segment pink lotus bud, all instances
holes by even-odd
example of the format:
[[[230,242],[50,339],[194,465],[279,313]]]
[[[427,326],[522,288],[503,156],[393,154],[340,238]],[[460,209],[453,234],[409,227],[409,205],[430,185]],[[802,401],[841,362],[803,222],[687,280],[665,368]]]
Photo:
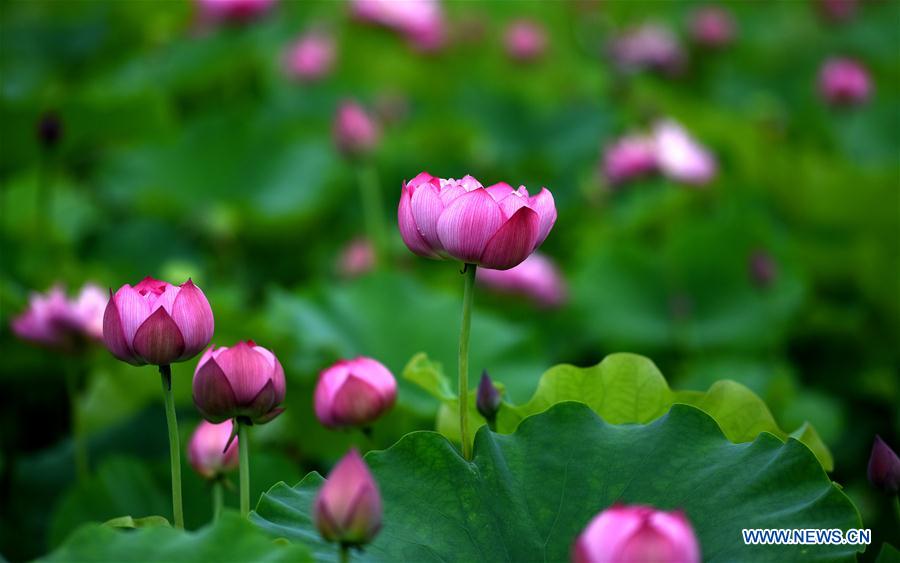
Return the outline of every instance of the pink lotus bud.
[[[677,38],[669,28],[657,23],[646,23],[628,30],[615,39],[611,46],[611,53],[615,63],[622,70],[626,72],[633,72],[645,69],[660,71],[669,74],[673,74],[679,72],[683,66],[685,57]]]
[[[557,214],[552,194],[545,188],[532,197],[524,186],[514,189],[506,183],[499,183],[486,188],[472,176],[466,176],[460,180],[435,178],[424,172],[403,185],[398,211],[398,223],[403,240],[411,251],[421,256],[436,259],[454,259],[492,269],[509,269],[521,263],[543,242],[555,223]]]
[[[656,146],[657,162],[660,169],[665,175],[676,181],[693,185],[702,185],[712,181],[717,171],[716,161],[710,153],[693,139],[683,127],[673,121],[667,120],[656,124],[653,131]]]
[[[371,542],[381,528],[382,518],[382,502],[378,487],[368,468],[356,449],[351,449],[333,469],[316,496],[313,507],[313,517],[317,528],[324,539],[350,546],[359,546]]]
[[[233,421],[226,421],[220,424],[214,424],[204,420],[199,424],[191,438],[187,449],[188,459],[192,467],[203,477],[207,479],[214,479],[238,467],[239,461],[238,437],[232,439]]]
[[[395,378],[386,367],[374,359],[363,357],[359,357],[353,360],[341,360],[321,373],[316,387],[314,399],[316,415],[321,423],[328,428],[337,428],[369,425],[392,407],[396,399],[397,387]]]
[[[79,351],[88,341],[101,341],[103,337],[103,312],[107,305],[108,297],[98,286],[89,283],[83,286],[78,296],[74,299],[68,299],[60,286],[55,286],[45,294],[31,293],[28,310],[12,320],[12,330],[19,338],[47,347],[69,352]]]
[[[656,153],[656,146],[653,138],[639,135],[624,136],[604,151],[602,167],[604,176],[611,185],[616,186],[648,174],[656,170],[657,166]]]
[[[201,21],[215,23],[219,22],[228,23],[246,23],[259,18],[270,10],[277,0],[196,0],[200,13]]]
[[[327,75],[332,69],[335,57],[335,46],[333,38],[329,34],[319,31],[314,31],[302,36],[291,45],[286,54],[284,64],[287,74],[301,81],[310,82],[318,80]]]
[[[868,479],[872,485],[890,494],[897,494],[900,489],[900,458],[880,437],[876,435],[873,445],[868,466]]]
[[[508,270],[479,269],[477,273],[477,279],[486,286],[496,291],[522,295],[530,298],[540,306],[548,308],[554,308],[563,304],[566,299],[566,290],[564,281],[555,264],[547,257],[539,252],[535,252],[518,265]]]
[[[443,46],[446,36],[446,26],[440,0],[353,0],[351,5],[353,13],[358,19],[395,30],[406,36],[409,41],[417,48],[424,51],[433,51]]]
[[[766,252],[758,249],[751,254],[749,262],[750,279],[757,287],[764,288],[771,286],[777,277],[778,273],[778,267],[771,255]]]
[[[825,101],[834,106],[849,106],[862,104],[868,99],[871,93],[872,87],[868,72],[860,63],[848,58],[831,58],[824,63],[819,74],[819,90]]]
[[[375,264],[375,256],[374,247],[368,239],[362,238],[358,238],[353,240],[341,251],[338,264],[339,273],[346,278],[351,278],[359,276],[371,271]]]
[[[192,387],[194,403],[205,419],[216,424],[232,418],[245,418],[256,424],[263,424],[273,419],[283,411],[279,406],[285,399],[285,376],[281,364],[272,352],[250,340],[239,342],[231,347],[209,348],[202,356],[195,371]]]
[[[508,25],[505,32],[504,41],[506,52],[512,59],[523,62],[533,61],[541,57],[545,51],[547,40],[544,28],[537,22],[529,20],[516,20]]]
[[[477,391],[476,406],[477,410],[486,420],[491,421],[495,420],[501,404],[502,400],[501,394],[492,381],[487,371],[488,370],[484,370],[481,377]]]
[[[716,48],[724,47],[732,43],[736,34],[736,28],[735,23],[729,11],[722,7],[714,6],[707,6],[693,13],[689,24],[691,36],[694,42],[705,47]]]
[[[340,104],[336,116],[333,129],[334,138],[338,148],[343,154],[353,157],[362,155],[371,152],[376,146],[380,137],[379,127],[362,106],[352,101],[345,101]]]
[[[700,548],[691,524],[681,511],[665,512],[646,506],[635,505],[629,506],[615,505],[596,515],[577,539],[573,547],[572,560],[576,563],[605,563],[615,561],[673,563],[698,563],[700,559]]]
[[[195,356],[209,344],[214,330],[214,320],[210,306],[203,292],[189,280],[179,287],[147,277],[135,286],[123,285],[108,301],[103,320],[103,337],[107,347],[116,358],[134,365],[165,365],[186,360]]]
[[[845,23],[851,20],[855,15],[859,6],[859,0],[816,0],[816,4],[819,12],[823,19],[831,23]]]

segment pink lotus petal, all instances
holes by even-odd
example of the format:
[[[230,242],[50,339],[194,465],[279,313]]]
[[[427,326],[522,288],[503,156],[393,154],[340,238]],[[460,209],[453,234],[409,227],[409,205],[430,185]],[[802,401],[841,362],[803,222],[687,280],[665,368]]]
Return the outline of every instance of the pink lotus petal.
[[[207,346],[208,346],[212,338],[214,330],[214,318],[210,305],[203,292],[189,279],[179,290],[172,306],[172,317],[182,334],[185,348],[183,360],[193,357]]]
[[[403,189],[398,208],[398,225],[403,241],[412,252],[420,256],[428,258],[439,258],[438,254],[433,250],[423,237],[418,228],[412,213],[410,189]]]
[[[444,211],[439,218],[437,227],[440,240],[447,253],[459,260],[469,263],[476,263],[484,252],[486,244],[502,225],[504,221],[502,210],[485,189],[475,189],[455,199]]]
[[[483,254],[480,258],[479,262],[483,267],[504,270],[514,267],[526,259],[533,250],[539,231],[539,215],[529,208],[523,206],[505,223],[487,243]]]
[[[136,355],[148,363],[155,365],[168,365],[178,360],[184,352],[184,339],[176,323],[163,307],[158,307],[156,311],[145,320],[138,329],[133,340],[133,349]]]
[[[412,215],[419,232],[427,244],[435,251],[439,252],[442,248],[437,232],[437,223],[440,215],[444,209],[444,205],[439,194],[439,189],[430,184],[423,184],[414,191],[410,202]]]

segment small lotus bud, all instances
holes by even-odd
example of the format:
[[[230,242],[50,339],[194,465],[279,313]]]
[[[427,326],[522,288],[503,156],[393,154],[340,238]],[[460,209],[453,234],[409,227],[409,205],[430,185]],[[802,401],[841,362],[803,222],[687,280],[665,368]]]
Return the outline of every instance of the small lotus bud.
[[[382,517],[382,502],[378,487],[375,481],[363,460],[355,449],[351,449],[330,473],[327,480],[316,496],[313,508],[315,525],[324,539],[333,542],[338,542],[346,546],[358,546],[370,543],[381,527]]]
[[[751,255],[749,262],[749,267],[750,277],[752,281],[757,287],[766,288],[772,285],[776,279],[778,274],[778,269],[777,265],[773,259],[768,253],[758,250]]]
[[[855,60],[848,58],[835,57],[828,60],[822,65],[819,75],[819,90],[821,95],[827,103],[833,106],[849,106],[860,105],[867,101],[871,94],[873,88],[869,73],[864,66]]]
[[[370,358],[361,357],[351,360],[341,360],[321,373],[316,387],[314,399],[316,415],[321,423],[328,428],[361,427],[369,425],[392,407],[396,398],[397,387],[395,378],[387,368],[379,362]]]
[[[103,315],[109,297],[97,286],[89,283],[85,285],[75,299],[67,298],[61,286],[55,286],[45,294],[33,293],[30,297],[28,309],[12,321],[13,332],[21,339],[49,348],[65,352],[76,352],[81,350],[84,344],[92,341],[101,342],[103,337]]]
[[[55,148],[61,139],[63,132],[63,125],[60,117],[55,111],[48,111],[41,116],[37,124],[36,131],[38,139],[42,146],[48,150]]]
[[[312,82],[323,78],[329,74],[333,66],[335,58],[335,43],[331,35],[322,31],[312,31],[296,40],[287,51],[284,62],[285,71],[290,76],[304,82]]]
[[[501,394],[494,385],[487,371],[488,370],[484,370],[481,377],[477,393],[476,406],[479,413],[489,422],[495,420],[501,404]]]
[[[900,458],[880,437],[876,435],[873,445],[868,466],[868,479],[874,486],[890,494],[897,494],[900,489]]]
[[[595,516],[577,539],[572,551],[572,562],[577,563],[603,563],[615,561],[641,562],[650,561],[661,563],[700,563],[700,547],[692,527],[683,513],[679,511],[668,512],[655,509],[649,506],[632,506],[614,505]]]
[[[350,101],[344,101],[339,107],[334,121],[333,132],[335,142],[340,152],[349,157],[357,157],[369,153],[376,148],[380,137],[380,129],[375,121],[360,104]]]
[[[187,451],[188,459],[192,467],[203,477],[207,479],[214,479],[238,467],[239,462],[238,437],[232,439],[233,429],[233,421],[226,421],[220,424],[214,424],[204,420],[198,426],[190,440]]]
[[[504,43],[508,56],[514,60],[521,62],[531,62],[540,58],[545,53],[547,40],[545,31],[539,22],[521,19],[510,23],[505,32]]]
[[[354,278],[362,275],[370,271],[374,268],[376,261],[376,257],[374,248],[372,244],[368,239],[362,238],[358,238],[353,240],[344,247],[339,256],[338,265],[338,271],[343,278]]]
[[[231,347],[212,347],[203,354],[195,371],[193,382],[193,399],[198,409],[207,420],[217,423],[233,418],[245,418],[256,424],[263,424],[273,419],[283,411],[279,406],[285,399],[285,375],[281,364],[272,352],[250,341],[242,341]]]
[[[690,22],[690,31],[693,41],[699,45],[710,48],[721,48],[730,44],[734,39],[736,33],[734,21],[729,11],[724,8],[716,6],[706,6],[693,13]]]

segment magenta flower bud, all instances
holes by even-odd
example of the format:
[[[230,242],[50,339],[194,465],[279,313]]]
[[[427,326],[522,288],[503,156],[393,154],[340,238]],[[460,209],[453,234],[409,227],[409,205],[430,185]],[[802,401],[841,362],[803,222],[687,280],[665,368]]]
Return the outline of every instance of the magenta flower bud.
[[[778,267],[773,258],[768,253],[758,249],[751,254],[749,262],[750,279],[757,287],[764,288],[771,286],[777,277],[778,273]]]
[[[611,45],[610,51],[613,59],[618,68],[625,72],[633,72],[646,69],[659,71],[669,74],[674,74],[680,71],[684,64],[685,56],[676,36],[668,27],[654,23],[646,23],[627,30],[616,38]]]
[[[266,14],[275,4],[277,0],[196,0],[200,13],[201,20],[214,23],[248,23]]]
[[[397,387],[395,378],[387,368],[376,360],[364,356],[351,360],[341,360],[321,373],[319,377],[314,396],[315,410],[319,421],[327,428],[362,427],[369,425],[392,407],[396,399]]]
[[[103,337],[107,347],[116,358],[134,365],[165,365],[186,360],[195,356],[209,344],[214,330],[214,320],[210,306],[203,292],[189,280],[177,287],[165,282],[148,277],[135,286],[123,285],[108,301],[103,320]]]
[[[880,437],[876,435],[873,445],[868,466],[868,479],[872,485],[890,494],[897,494],[900,489],[900,458]]]
[[[371,152],[376,146],[380,137],[380,130],[377,124],[361,105],[351,101],[343,101],[339,107],[334,122],[333,133],[336,145],[341,152],[347,156],[356,157]]]
[[[14,333],[20,338],[49,348],[70,352],[78,351],[89,341],[101,341],[103,337],[103,315],[109,298],[98,286],[89,283],[83,286],[78,296],[74,299],[68,299],[61,286],[55,286],[45,294],[31,293],[28,309],[12,320],[11,326]]]
[[[338,262],[338,270],[341,276],[347,278],[353,278],[364,274],[372,270],[375,265],[375,256],[374,247],[368,239],[363,238],[359,238],[352,241],[341,251]]]
[[[504,36],[504,44],[507,54],[516,61],[525,62],[533,61],[541,57],[546,49],[547,40],[544,28],[537,22],[523,19],[514,21],[507,26]]]
[[[41,115],[36,128],[36,134],[39,141],[44,149],[51,150],[56,147],[61,139],[63,132],[63,125],[60,117],[55,111],[48,111]]]
[[[198,474],[207,479],[216,479],[222,475],[237,468],[239,463],[238,437],[232,439],[233,427],[233,421],[226,421],[220,424],[214,424],[204,420],[198,426],[191,437],[187,450],[188,459],[191,465]]]
[[[717,165],[713,156],[693,138],[688,133],[682,126],[672,120],[665,120],[656,124],[653,131],[658,165],[660,169],[665,175],[674,180],[682,183],[699,186],[709,183],[715,177],[717,170]]]
[[[502,401],[501,394],[494,385],[487,371],[488,370],[484,370],[481,377],[477,391],[476,406],[479,413],[489,422],[495,420]]]
[[[333,38],[329,34],[319,31],[313,31],[297,39],[289,48],[285,55],[284,66],[286,73],[290,76],[304,82],[312,82],[320,79],[329,74],[332,69],[335,58],[335,46]]]
[[[567,297],[565,283],[559,271],[553,261],[539,252],[535,252],[520,264],[508,270],[501,270],[481,269],[477,271],[477,280],[495,291],[526,296],[542,307],[549,308],[558,307],[564,303]]]
[[[631,135],[620,139],[606,149],[603,156],[602,170],[605,177],[611,186],[617,186],[637,178],[642,177],[656,170],[657,166],[656,145],[653,138],[639,135]]]
[[[211,422],[218,423],[233,418],[245,418],[256,424],[262,424],[271,420],[284,411],[279,406],[285,399],[285,376],[281,364],[272,352],[249,340],[239,342],[231,347],[212,347],[203,354],[196,368],[192,386],[194,403],[203,416]]]
[[[699,45],[711,48],[722,48],[732,43],[736,34],[736,25],[729,11],[722,7],[714,6],[708,6],[700,9],[692,14],[689,24],[691,38]]]
[[[861,64],[854,60],[847,58],[831,58],[824,63],[819,74],[819,87],[820,93],[827,103],[834,106],[848,106],[859,105],[867,101],[872,91],[872,86],[868,72]]]
[[[466,176],[460,180],[435,178],[424,171],[403,185],[398,211],[398,223],[402,238],[411,251],[421,256],[436,259],[454,259],[492,269],[509,269],[523,262],[545,239],[556,221],[557,213],[551,192],[544,188],[532,197],[524,186],[514,189],[507,183],[499,183],[486,188],[472,176]]]
[[[351,449],[332,470],[316,497],[313,506],[313,517],[317,528],[324,539],[350,546],[359,546],[371,542],[380,529],[382,521],[382,501],[378,487],[368,468],[356,449]]]
[[[634,505],[630,506],[614,505],[595,516],[577,539],[573,547],[572,560],[576,563],[605,563],[613,561],[673,563],[697,563],[701,560],[699,544],[690,523],[681,511],[665,512],[646,506]]]

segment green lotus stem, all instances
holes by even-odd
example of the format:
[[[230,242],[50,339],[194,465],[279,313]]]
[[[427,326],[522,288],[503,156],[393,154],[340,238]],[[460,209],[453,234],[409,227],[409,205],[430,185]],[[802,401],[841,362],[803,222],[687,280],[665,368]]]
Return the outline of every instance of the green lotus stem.
[[[895,512],[895,514],[897,518],[898,524],[900,524],[900,495],[895,494],[893,500],[893,505]]]
[[[241,515],[246,518],[249,514],[250,507],[249,482],[249,457],[248,424],[239,418],[235,422],[238,426],[239,462],[240,498],[240,505]]]
[[[339,559],[340,563],[349,563],[350,559],[350,550],[348,544],[341,543],[339,547]]]
[[[76,475],[79,482],[83,482],[87,479],[89,471],[88,456],[85,434],[81,421],[79,410],[79,398],[78,383],[79,375],[78,370],[69,364],[66,370],[66,379],[67,391],[70,404],[70,421],[73,443],[73,452],[76,470]]]
[[[472,456],[468,422],[468,357],[472,307],[474,295],[474,282],[477,268],[475,264],[465,264],[463,272],[465,277],[462,318],[459,344],[458,367],[458,384],[461,449],[464,458],[469,461]]]
[[[377,264],[381,264],[386,254],[386,229],[384,220],[382,196],[377,173],[374,166],[369,163],[360,163],[358,167],[358,181],[360,189],[367,235],[373,247]]]
[[[173,512],[175,528],[184,529],[184,523],[181,484],[181,472],[180,447],[177,421],[172,390],[171,369],[170,365],[163,365],[158,367],[161,377],[165,404],[170,454],[172,491]]]
[[[223,497],[223,491],[222,478],[217,478],[212,485],[212,492],[213,522],[218,521],[224,504]]]

